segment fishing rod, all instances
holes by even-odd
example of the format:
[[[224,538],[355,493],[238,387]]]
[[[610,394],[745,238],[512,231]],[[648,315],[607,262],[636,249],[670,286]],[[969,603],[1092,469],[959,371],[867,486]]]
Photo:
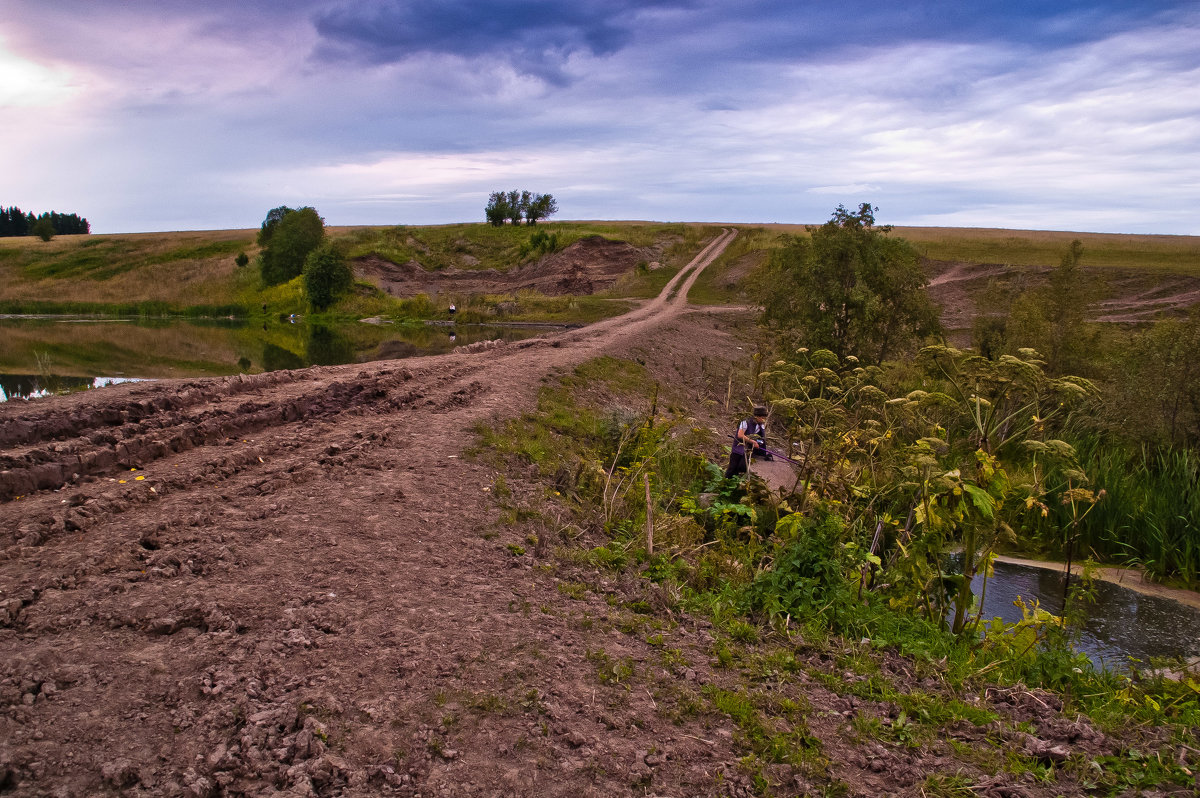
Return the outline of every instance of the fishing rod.
[[[773,456],[787,461],[797,466],[803,466],[803,463],[794,459],[783,453],[767,447],[760,442],[759,449]],[[734,435],[725,436],[736,441],[739,439]]]

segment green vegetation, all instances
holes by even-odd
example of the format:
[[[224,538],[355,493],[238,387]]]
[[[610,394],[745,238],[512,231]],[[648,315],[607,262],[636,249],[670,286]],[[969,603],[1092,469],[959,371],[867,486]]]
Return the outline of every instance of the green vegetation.
[[[754,480],[727,480],[705,457],[715,443],[680,410],[669,412],[645,366],[602,357],[542,390],[537,411],[481,433],[481,452],[541,474],[553,491],[552,529],[561,529],[564,509],[577,529],[594,531],[603,539],[576,550],[562,533],[552,556],[565,565],[641,576],[662,602],[708,616],[714,625],[713,663],[727,677],[695,694],[681,688],[661,711],[669,718],[713,714],[730,718],[756,795],[788,795],[794,777],[806,780],[813,795],[845,788],[827,775],[824,747],[812,732],[805,680],[865,704],[845,726],[848,736],[893,747],[933,747],[948,739],[957,756],[986,773],[1032,773],[1043,782],[1113,794],[1130,787],[1189,786],[1197,761],[1156,760],[1147,776],[1137,772],[1138,752],[1093,760],[1080,753],[1057,765],[1012,749],[1011,739],[1036,730],[997,710],[988,697],[1050,690],[1068,718],[1081,713],[1125,740],[1187,739],[1200,720],[1200,682],[1099,671],[1070,647],[1079,623],[1075,613],[1059,619],[1032,604],[1014,625],[979,617],[961,574],[945,569],[945,554],[961,546],[971,567],[987,570],[994,550],[1016,536],[1038,536],[1059,512],[1058,530],[1075,530],[1106,506],[1084,472],[1092,454],[1076,452],[1060,437],[1098,394],[1084,379],[1051,376],[1033,354],[993,361],[946,347],[931,347],[911,367],[865,367],[827,352],[784,353],[749,375],[775,412],[772,423],[805,464],[792,491],[773,496]],[[642,667],[592,651],[597,682],[638,690]],[[929,774],[930,794],[957,794],[979,782],[961,771]],[[655,557],[646,556],[643,528],[648,508],[654,512]],[[559,584],[564,597],[584,598],[588,588],[578,580]],[[1086,582],[1074,589],[1073,606],[1085,600]],[[538,528],[540,514],[530,508],[526,522]],[[956,745],[956,730],[977,729]],[[629,624],[628,634],[646,635],[639,624]],[[646,508],[645,478],[651,485],[651,507]]]
[[[269,314],[303,312],[307,304],[300,288],[276,294],[259,279],[259,269],[238,269],[239,253],[246,253],[246,262],[260,259],[254,231],[221,231],[57,237],[46,243],[31,238],[5,239],[0,244],[0,303],[7,312],[26,307],[43,312],[88,312],[133,314],[254,315],[267,303]],[[662,249],[659,269],[646,264],[618,282],[609,297],[651,297],[715,231],[712,226],[610,222],[545,224],[541,219],[535,232],[511,225],[465,224],[419,227],[332,228],[326,234],[344,245],[347,259],[378,258],[400,264],[416,261],[425,269],[511,269],[551,251],[561,250],[585,236],[596,235]],[[1200,244],[1188,237],[1056,234],[1021,231],[907,229],[894,230],[930,257],[959,257],[972,262],[1053,265],[1074,237],[1084,242],[1083,266],[1114,266],[1200,274]],[[784,240],[781,231],[807,237],[805,229],[771,226],[743,230],[725,254],[703,274],[692,294],[693,301],[716,304],[750,301],[746,280]],[[427,315],[414,315],[410,307],[362,282],[325,312],[335,315],[388,315],[411,318],[437,317],[444,308],[428,305]],[[567,314],[535,310],[537,318],[563,320]],[[511,300],[494,296],[492,307]]]
[[[876,364],[901,352],[912,340],[920,341],[939,331],[937,312],[924,290],[927,281],[919,265],[917,252],[905,241],[887,236],[890,228],[875,228],[874,210],[864,203],[856,213],[839,206],[830,220],[804,237],[790,237],[772,254],[759,282],[757,297],[764,309],[763,322],[773,329],[787,331],[799,344],[830,350],[840,357],[854,355]]]
[[[303,280],[304,292],[312,308],[318,312],[330,307],[338,298],[349,290],[353,283],[353,274],[340,248],[327,243],[317,247],[308,254],[305,260],[303,270]]]
[[[1155,272],[1200,275],[1200,240],[1193,236],[1139,235],[979,229],[896,227],[893,232],[914,245],[921,255],[938,260],[1025,266],[1054,267],[1073,240],[1080,239],[1087,254],[1087,266],[1101,268],[1130,268]]]
[[[50,241],[54,236],[56,232],[52,223],[48,217],[43,216],[35,222],[30,231],[32,235],[36,236],[45,242]]]
[[[325,237],[324,221],[312,207],[293,209],[282,206],[271,210],[262,224],[256,241],[262,249],[260,256],[260,270],[263,282],[267,286],[278,285],[300,275],[304,268],[307,256],[321,244]]]
[[[499,226],[509,222],[515,226],[521,224],[522,218],[527,225],[535,225],[538,221],[554,215],[558,210],[557,202],[550,194],[533,194],[527,190],[521,191],[513,190],[506,192],[501,191],[492,193],[485,208],[485,217],[490,225]]]
[[[255,236],[246,230],[58,238],[39,246],[24,239],[0,247],[0,311],[15,313],[73,313],[134,316],[162,315],[264,317],[302,313],[313,306],[329,317],[385,316],[402,319],[445,318],[445,305],[424,296],[396,299],[366,281],[357,281],[327,305],[310,303],[294,256],[312,242],[320,219],[316,212],[278,208],[269,213],[258,233],[265,245],[282,229],[285,236],[272,247],[256,248]],[[663,268],[630,276],[606,296],[548,297],[532,293],[455,296],[461,322],[512,321],[587,323],[622,312],[628,307],[613,297],[652,295],[678,267],[691,258],[711,230],[702,226],[611,223],[571,223],[522,227],[467,224],[428,227],[334,228],[325,233],[353,265],[357,259],[383,258],[400,264],[417,260],[423,269],[493,269],[505,271],[567,246],[586,236],[600,235],[644,247],[661,248]],[[305,228],[295,231],[303,246],[287,246],[289,225]],[[282,224],[289,215],[299,221]],[[257,267],[244,269],[253,259]]]

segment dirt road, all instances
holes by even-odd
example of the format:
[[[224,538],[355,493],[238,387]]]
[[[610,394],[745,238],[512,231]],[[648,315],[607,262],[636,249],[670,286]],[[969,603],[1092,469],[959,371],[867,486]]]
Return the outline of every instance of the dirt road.
[[[107,790],[147,795],[275,794],[618,795],[654,780],[709,794],[720,771],[736,761],[730,734],[672,726],[656,716],[650,690],[596,680],[598,667],[653,655],[646,645],[592,622],[608,614],[602,594],[573,602],[504,546],[521,533],[497,525],[490,470],[457,457],[476,423],[510,416],[530,405],[542,378],[660,326],[682,312],[691,283],[736,234],[723,231],[653,300],[624,316],[568,333],[472,353],[221,379],[159,382],[0,406],[0,531],[0,792],[83,796]],[[681,628],[671,636],[683,648],[707,645],[703,629]]]
[[[968,782],[974,795],[999,796],[1077,795],[1071,775],[1040,783],[1001,765],[1012,747],[1038,759],[1117,752],[1119,745],[1082,719],[1062,716],[1060,700],[1039,691],[994,688],[966,700],[987,704],[1004,723],[956,721],[914,748],[894,730],[910,729],[896,702],[866,696],[838,653],[796,643],[739,668],[717,662],[711,625],[680,612],[660,587],[531,549],[528,527],[502,514],[545,488],[516,474],[505,475],[506,499],[492,468],[460,456],[477,423],[504,419],[532,407],[543,379],[602,353],[645,358],[664,381],[690,382],[698,360],[737,350],[717,314],[683,313],[691,282],[736,234],[725,230],[655,298],[620,318],[540,339],[435,357],[219,379],[146,383],[0,406],[0,794],[27,796],[669,796],[761,796],[765,778],[779,794],[922,795],[926,785]],[[877,678],[902,691],[941,696],[938,678],[885,651]],[[741,758],[773,734],[809,756],[804,762],[765,757],[749,768]]]

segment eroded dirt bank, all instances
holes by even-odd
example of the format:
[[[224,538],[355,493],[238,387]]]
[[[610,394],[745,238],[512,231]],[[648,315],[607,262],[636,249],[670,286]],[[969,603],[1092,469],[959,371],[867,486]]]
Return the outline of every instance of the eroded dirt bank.
[[[0,408],[2,455],[0,525],[0,791],[22,796],[159,795],[481,796],[748,795],[762,792],[739,766],[746,730],[705,702],[705,697],[760,688],[804,708],[804,732],[820,742],[812,765],[772,764],[782,794],[818,794],[832,785],[851,795],[920,794],[929,774],[961,774],[980,796],[1052,795],[1080,790],[1070,776],[1050,785],[991,766],[972,750],[1016,750],[1051,764],[1074,754],[1116,753],[1123,746],[1039,691],[993,689],[982,701],[1004,719],[987,726],[960,721],[943,740],[916,747],[861,737],[854,724],[895,722],[898,706],[834,690],[809,674],[832,673],[850,685],[861,678],[797,640],[790,656],[803,666],[790,675],[766,669],[754,677],[715,665],[709,624],[671,610],[671,600],[639,581],[585,568],[525,548],[529,528],[501,522],[493,470],[460,456],[476,425],[530,408],[542,379],[604,352],[643,358],[679,390],[702,394],[695,360],[733,356],[734,347],[717,316],[684,313],[685,285],[674,284],[645,307],[591,327],[476,353],[235,378],[142,384]],[[937,692],[937,679],[889,656],[886,677]],[[656,609],[665,623],[657,641],[631,620],[630,602]],[[729,237],[721,236],[680,278],[692,277]],[[508,474],[515,495],[540,491],[534,481]]]

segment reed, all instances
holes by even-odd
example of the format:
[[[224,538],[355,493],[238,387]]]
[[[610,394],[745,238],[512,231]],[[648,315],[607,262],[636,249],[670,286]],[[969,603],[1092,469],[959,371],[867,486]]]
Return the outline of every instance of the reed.
[[[1176,578],[1189,585],[1200,583],[1200,457],[1194,450],[1133,444],[1090,435],[1075,442],[1081,465],[1096,489],[1104,489],[1105,495],[1081,524],[1078,546],[1081,551],[1093,551],[1105,560],[1119,560],[1131,565],[1144,567],[1149,575],[1158,580]],[[1041,530],[1043,536],[1055,536],[1049,529],[1066,527],[1067,508],[1053,508],[1048,527]]]

